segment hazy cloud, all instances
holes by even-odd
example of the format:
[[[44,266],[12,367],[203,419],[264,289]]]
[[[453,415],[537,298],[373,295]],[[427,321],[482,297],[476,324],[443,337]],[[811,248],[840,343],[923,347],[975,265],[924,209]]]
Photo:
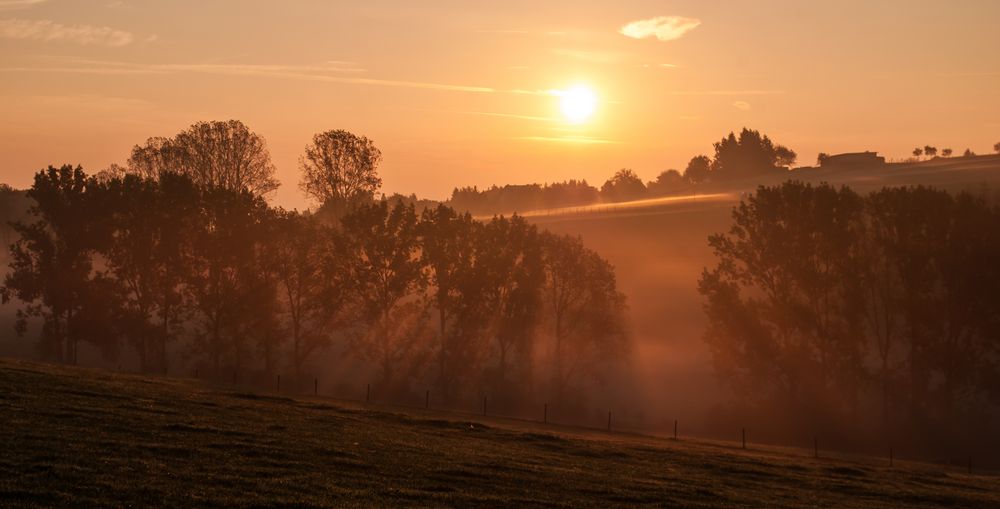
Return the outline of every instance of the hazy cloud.
[[[700,25],[701,21],[697,19],[678,16],[661,16],[648,19],[634,21],[623,26],[619,31],[623,35],[636,39],[642,39],[654,37],[661,41],[669,41],[678,39]]]
[[[545,136],[527,136],[515,138],[515,139],[531,141],[568,143],[577,144],[615,144],[620,142],[612,140],[599,138],[580,136],[545,137]]]
[[[125,46],[133,42],[134,36],[129,32],[91,25],[65,25],[48,20],[28,20],[9,18],[0,20],[0,38],[8,39],[70,42],[83,45],[99,45],[113,47]]]
[[[45,2],[47,0],[0,0],[0,11],[5,10],[12,10],[25,8],[40,4]]]
[[[738,109],[743,111],[747,111],[751,109],[751,105],[747,102],[743,101],[736,101],[732,103],[732,106]]]

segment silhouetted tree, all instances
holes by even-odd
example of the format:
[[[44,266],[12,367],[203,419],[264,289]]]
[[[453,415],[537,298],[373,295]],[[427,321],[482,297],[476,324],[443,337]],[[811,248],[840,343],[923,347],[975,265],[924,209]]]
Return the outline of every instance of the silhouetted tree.
[[[941,150],[942,157],[951,157],[953,150],[950,148],[945,148]]]
[[[362,200],[370,200],[382,184],[377,172],[378,165],[381,160],[381,153],[371,139],[342,130],[332,130],[314,135],[311,143],[307,146],[299,161],[302,172],[301,189],[321,204],[336,208],[339,215],[347,210],[348,206]]]
[[[703,155],[699,155],[691,159],[688,164],[683,175],[685,180],[692,184],[699,184],[709,180],[711,173],[711,159]]]
[[[602,186],[600,193],[601,198],[605,201],[612,202],[617,202],[633,200],[641,198],[645,195],[646,189],[641,179],[631,169],[621,169],[610,179]]]
[[[912,153],[914,157],[919,158],[923,155],[923,149],[918,147],[913,150]]]
[[[923,149],[924,154],[928,157],[932,158],[936,156],[937,154],[937,148],[932,146],[927,145]]]
[[[2,296],[4,302],[16,297],[26,305],[17,311],[17,332],[22,335],[26,332],[29,317],[40,317],[43,322],[41,347],[46,357],[74,364],[78,361],[79,343],[85,341],[101,346],[115,339],[109,330],[96,331],[94,317],[87,317],[88,308],[100,303],[100,298],[113,299],[102,280],[104,276],[94,271],[93,255],[107,240],[107,231],[98,219],[106,212],[95,198],[99,185],[95,179],[87,177],[82,168],[66,165],[59,168],[51,166],[35,174],[34,183],[26,195],[35,203],[30,209],[31,222],[17,222],[12,225],[18,238],[10,247],[11,256],[10,271],[5,275]]]
[[[475,250],[481,224],[473,220],[468,213],[459,214],[449,207],[440,204],[437,208],[424,211],[419,226],[422,263],[428,268],[428,276],[438,317],[437,373],[436,384],[446,403],[453,401],[458,391],[460,383],[467,380],[473,367],[477,365],[479,351],[478,344],[463,331],[460,313],[467,308],[465,301],[479,298],[475,295],[469,295],[470,285],[465,279],[470,277],[475,259]]]
[[[272,216],[266,249],[268,264],[274,274],[291,351],[291,362],[296,382],[301,390],[302,368],[308,358],[331,343],[332,335],[342,324],[342,313],[347,304],[350,287],[342,238],[334,229],[321,225],[314,217],[293,212],[277,211]]]
[[[679,171],[672,169],[663,172],[658,175],[656,180],[648,183],[646,187],[649,195],[660,196],[674,194],[678,193],[684,190],[687,186],[684,178]]]
[[[973,157],[977,155],[971,150],[971,149],[967,148],[964,152],[962,157]]]
[[[996,153],[1000,154],[1000,142],[994,144],[993,148]]]
[[[818,154],[817,159],[817,164],[820,166],[824,165],[824,164],[830,157],[830,155],[822,152]]]
[[[712,165],[713,180],[728,180],[770,174],[781,170],[781,167],[794,163],[796,154],[788,148],[773,144],[771,140],[757,131],[744,128],[738,137],[732,132],[720,141],[714,144],[715,150],[715,156]]]
[[[199,122],[172,138],[150,138],[144,146],[135,146],[129,161],[130,170],[148,177],[158,177],[166,172],[177,173],[189,176],[197,185],[237,191],[247,190],[255,195],[265,195],[277,189],[279,182],[274,176],[275,169],[263,138],[252,132],[239,120]]]
[[[625,297],[617,289],[613,267],[595,253],[584,246],[579,238],[544,233],[541,237],[545,278],[543,293],[545,323],[551,334],[551,348],[547,355],[551,363],[551,396],[556,404],[569,404],[571,392],[585,380],[599,375],[599,368],[622,358],[629,351],[624,319]]]
[[[422,302],[420,308],[397,309],[407,302],[421,299],[426,280],[420,257],[416,215],[413,207],[397,204],[390,209],[387,202],[383,200],[357,207],[342,220],[350,262],[349,277],[353,282],[358,305],[358,316],[364,328],[361,334],[350,337],[351,348],[357,355],[375,362],[379,369],[380,383],[375,387],[379,393],[405,391],[406,385],[419,367],[414,361],[423,345],[416,342],[422,335],[399,330],[400,324],[410,324],[423,329],[423,319],[412,315],[419,312],[426,313],[426,307]]]

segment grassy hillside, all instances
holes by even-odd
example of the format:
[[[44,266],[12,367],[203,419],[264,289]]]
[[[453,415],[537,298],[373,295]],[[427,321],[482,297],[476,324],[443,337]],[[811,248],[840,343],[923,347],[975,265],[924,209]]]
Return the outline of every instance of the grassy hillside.
[[[899,461],[890,469],[882,459],[812,459],[810,451],[749,448],[746,452],[731,444],[687,440],[675,441],[522,422],[370,407],[338,401],[245,393],[192,380],[150,378],[0,359],[0,506],[77,506],[386,505],[508,506],[512,504],[569,507],[638,504],[697,507],[1000,507],[1000,478]]]

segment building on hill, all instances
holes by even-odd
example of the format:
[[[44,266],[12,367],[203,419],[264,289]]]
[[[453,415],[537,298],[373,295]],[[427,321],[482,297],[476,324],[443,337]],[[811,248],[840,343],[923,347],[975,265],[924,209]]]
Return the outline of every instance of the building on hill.
[[[886,166],[886,159],[875,152],[865,151],[866,152],[846,153],[827,156],[820,159],[820,168],[825,169],[856,169]]]

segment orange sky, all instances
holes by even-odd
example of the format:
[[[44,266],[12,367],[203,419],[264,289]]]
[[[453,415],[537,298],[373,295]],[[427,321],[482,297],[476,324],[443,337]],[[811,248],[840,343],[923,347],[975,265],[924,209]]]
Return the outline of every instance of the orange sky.
[[[238,118],[267,139],[283,185],[272,201],[292,208],[306,204],[298,188],[297,157],[314,132],[342,128],[373,138],[384,153],[384,190],[444,199],[454,186],[538,182],[583,178],[598,185],[620,167],[630,167],[647,180],[666,168],[682,168],[691,156],[710,152],[712,142],[743,126],[757,128],[800,153],[800,164],[812,164],[817,153],[876,149],[891,158],[905,158],[916,144],[988,152],[1000,138],[1000,30],[1000,2],[991,0],[810,2],[797,0],[709,2],[692,1],[552,2],[426,2],[278,0],[0,0],[0,180],[22,188],[42,165],[72,162],[94,171],[126,159],[131,147],[150,136],[169,136],[196,121]],[[598,95],[596,115],[579,125],[566,121],[552,92],[582,83]]]

